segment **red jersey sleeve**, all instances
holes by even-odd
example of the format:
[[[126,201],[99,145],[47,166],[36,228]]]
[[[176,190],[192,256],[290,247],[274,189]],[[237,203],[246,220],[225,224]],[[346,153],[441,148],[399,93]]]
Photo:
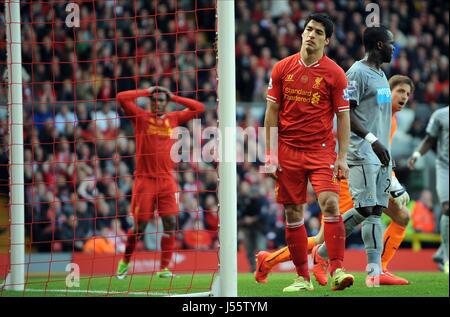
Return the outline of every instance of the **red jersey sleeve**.
[[[172,99],[173,102],[178,103],[186,107],[187,109],[180,111],[176,111],[171,114],[177,120],[178,124],[182,124],[187,122],[204,112],[204,104],[196,100],[188,98],[178,96],[174,96]]]
[[[149,96],[149,94],[148,90],[144,89],[140,90],[133,90],[121,92],[117,94],[116,98],[119,103],[127,116],[134,117],[145,113],[145,110],[144,110],[140,108],[136,105],[135,100],[136,98],[141,97]]]
[[[333,103],[334,112],[336,113],[350,110],[348,94],[347,90],[348,84],[346,76],[343,70],[340,67],[339,70],[335,72],[336,75],[334,84],[332,88],[332,94],[331,99]]]
[[[281,72],[279,65],[279,63],[276,63],[272,70],[271,77],[269,82],[266,100],[274,103],[281,104],[282,89]]]

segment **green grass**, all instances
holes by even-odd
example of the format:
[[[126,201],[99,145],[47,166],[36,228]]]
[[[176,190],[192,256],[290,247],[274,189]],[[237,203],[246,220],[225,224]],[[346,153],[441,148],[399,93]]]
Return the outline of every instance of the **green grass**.
[[[368,288],[365,284],[365,279],[366,273],[358,273],[352,273],[355,277],[355,282],[353,286],[342,291],[331,291],[329,286],[321,286],[315,281],[313,281],[315,290],[311,292],[301,292],[294,294],[290,293],[289,295],[283,294],[282,289],[292,283],[296,275],[285,273],[271,274],[269,277],[269,283],[255,285],[252,274],[240,274],[239,279],[239,296],[266,296],[270,297],[283,296],[322,297],[372,297],[376,296],[385,297],[440,297],[449,296],[449,276],[442,273],[407,272],[409,273],[395,272],[400,276],[410,280],[410,285],[398,286],[382,286],[374,288]]]
[[[172,279],[162,279],[152,275],[141,275],[129,276],[123,280],[118,280],[114,277],[93,277],[80,279],[80,287],[65,288],[65,277],[54,277],[50,279],[39,277],[28,278],[25,292],[6,291],[0,291],[0,296],[31,296],[35,297],[52,296],[60,297],[65,296],[163,296],[171,294],[180,294],[196,292],[208,292],[213,280],[213,274],[196,274],[194,275],[179,275]],[[414,272],[403,273],[397,272],[401,276],[407,278],[411,284],[406,286],[382,286],[378,288],[367,288],[364,283],[365,273],[355,273],[355,285],[341,292],[332,292],[328,286],[322,287],[314,283],[315,288],[314,292],[301,292],[293,294],[283,294],[282,289],[293,281],[294,274],[282,273],[270,274],[269,284],[256,284],[252,274],[238,274],[238,295],[244,297],[271,297],[284,296],[319,297],[332,297],[353,296],[364,297],[368,296],[393,297],[449,297],[449,283],[448,276],[442,273]]]

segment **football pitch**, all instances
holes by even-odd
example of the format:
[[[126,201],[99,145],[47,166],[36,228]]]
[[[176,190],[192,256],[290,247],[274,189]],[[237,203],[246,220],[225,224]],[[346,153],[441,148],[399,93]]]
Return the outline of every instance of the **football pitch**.
[[[114,277],[80,277],[79,286],[67,287],[64,276],[48,278],[36,277],[29,277],[24,291],[10,291],[0,290],[0,296],[5,297],[17,296],[34,297],[50,297],[79,296],[83,297],[128,296],[132,297],[139,296],[170,296],[188,293],[208,292],[213,280],[213,274],[193,274],[189,275],[178,275],[173,278],[160,278],[153,275],[139,275],[129,276],[123,280],[119,280]],[[438,272],[395,272],[399,275],[409,280],[411,285],[401,286],[384,286],[373,288],[367,288],[364,283],[365,273],[359,272],[354,274],[355,278],[355,285],[343,291],[337,292],[332,292],[328,286],[321,287],[314,281],[315,290],[311,292],[302,292],[285,294],[281,290],[291,283],[295,275],[291,273],[271,273],[268,284],[256,284],[251,273],[238,274],[238,297],[288,297],[292,296],[311,297],[371,297],[375,296],[386,297],[449,297],[449,284],[448,275]]]

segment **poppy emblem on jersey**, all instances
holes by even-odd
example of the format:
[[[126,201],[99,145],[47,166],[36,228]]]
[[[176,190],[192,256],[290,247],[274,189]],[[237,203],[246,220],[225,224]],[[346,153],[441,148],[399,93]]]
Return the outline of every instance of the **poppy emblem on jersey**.
[[[294,81],[293,76],[293,74],[288,74],[286,77],[285,81],[288,82]]]
[[[307,83],[308,81],[308,76],[304,75],[301,77],[301,82],[303,83]]]
[[[318,89],[320,88],[320,84],[323,79],[322,77],[319,77],[315,78],[315,84],[313,85],[313,89]]]

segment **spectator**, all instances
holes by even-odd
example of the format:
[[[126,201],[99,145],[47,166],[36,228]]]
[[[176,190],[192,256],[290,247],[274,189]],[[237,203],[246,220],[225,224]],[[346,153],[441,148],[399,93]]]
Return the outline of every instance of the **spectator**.
[[[251,272],[254,272],[256,267],[255,255],[258,250],[264,250],[266,247],[266,236],[267,231],[266,222],[266,217],[268,204],[265,198],[259,195],[258,184],[251,185],[245,181],[240,184],[238,202],[238,227],[242,235],[242,239],[246,250],[247,258],[250,264]]]
[[[412,202],[410,206],[411,212],[411,217],[412,223],[414,230],[418,232],[431,233],[435,232],[435,224],[433,211],[433,197],[431,191],[427,190],[423,190],[420,195],[419,201]]]
[[[92,117],[92,118],[96,124],[96,128],[101,132],[106,132],[109,128],[115,129],[119,128],[120,124],[119,116],[118,116],[117,112],[111,109],[111,105],[109,102],[105,102],[100,110],[96,112],[93,112]]]
[[[71,215],[67,217],[65,215],[60,217],[59,222],[60,222],[59,233],[59,238],[62,245],[62,250],[68,252],[82,251],[83,247],[83,239],[84,237],[81,231],[75,216]]]
[[[53,236],[55,224],[55,216],[58,211],[54,209],[60,206],[54,203],[55,199],[52,193],[47,191],[47,189],[44,183],[40,183],[37,187],[37,191],[34,195],[34,201],[32,213],[32,242],[40,252],[51,252],[51,244],[54,240],[54,236]]]
[[[70,111],[67,105],[62,105],[60,110],[56,116],[55,119],[55,126],[57,130],[60,134],[64,134],[66,125],[71,124],[75,127],[76,125],[76,118],[73,112]]]
[[[94,236],[87,240],[83,247],[83,252],[90,254],[115,254],[116,250],[114,242],[114,239],[110,239],[111,232],[109,227],[104,227],[100,232],[99,236]]]
[[[40,103],[35,111],[34,110],[33,123],[34,125],[39,132],[43,130],[44,129],[44,125],[48,122],[52,122],[53,118],[53,116],[52,112],[48,109],[48,105],[45,103]]]

